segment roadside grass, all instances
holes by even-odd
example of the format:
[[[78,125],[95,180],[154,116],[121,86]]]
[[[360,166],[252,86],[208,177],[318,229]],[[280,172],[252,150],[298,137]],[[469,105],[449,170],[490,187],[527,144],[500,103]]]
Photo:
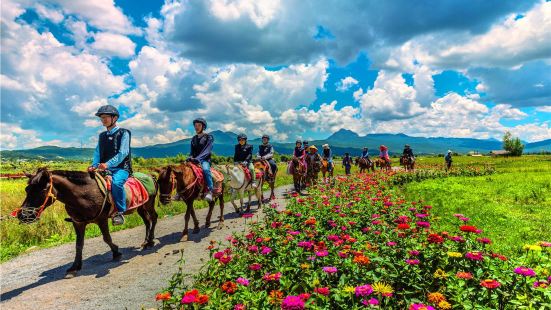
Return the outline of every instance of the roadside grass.
[[[427,180],[409,183],[398,189],[409,200],[423,200],[425,204],[433,205],[433,214],[439,217],[434,220],[436,228],[444,230],[450,230],[457,225],[457,220],[449,215],[459,213],[471,219],[469,223],[484,230],[484,234],[491,238],[494,243],[490,246],[496,251],[511,254],[521,249],[523,245],[551,239],[551,172],[551,156],[524,156],[520,158],[500,158],[492,160],[487,158],[480,160],[478,164],[491,163],[496,169],[496,173],[488,176],[470,177],[452,177]],[[471,161],[459,161],[459,165],[472,165]]]

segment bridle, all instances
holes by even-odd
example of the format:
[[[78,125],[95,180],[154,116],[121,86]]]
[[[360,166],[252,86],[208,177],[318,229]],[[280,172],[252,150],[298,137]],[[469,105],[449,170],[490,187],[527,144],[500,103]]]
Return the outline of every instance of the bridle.
[[[160,197],[161,201],[170,201],[172,194],[174,191],[176,187],[176,178],[173,172],[171,170],[170,174],[170,178],[171,190],[166,194],[160,193]]]
[[[38,220],[43,212],[47,206],[50,199],[51,197],[51,201],[50,205],[54,203],[57,199],[57,198],[53,191],[54,191],[53,180],[52,175],[50,175],[50,179],[48,193],[45,198],[43,203],[42,204],[39,208],[31,208],[33,209],[25,208],[20,208],[21,212],[21,214],[25,217],[23,218],[27,218],[30,216],[34,216],[34,221]]]

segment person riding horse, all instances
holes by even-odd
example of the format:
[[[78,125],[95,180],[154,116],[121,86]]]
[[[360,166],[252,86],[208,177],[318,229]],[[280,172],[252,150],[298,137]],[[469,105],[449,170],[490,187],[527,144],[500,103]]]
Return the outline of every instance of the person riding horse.
[[[372,162],[371,161],[369,157],[368,147],[364,147],[362,153],[360,157],[360,159],[365,159],[368,165]]]
[[[268,135],[263,135],[262,138],[262,143],[259,147],[259,149],[257,153],[257,158],[262,159],[260,160],[265,160],[269,163],[271,170],[272,174],[276,172],[277,170],[277,166],[273,158],[274,154],[274,150],[273,146],[269,143],[269,139],[270,139]]]
[[[113,105],[104,105],[99,108],[95,115],[101,119],[102,124],[106,127],[106,131],[100,133],[97,145],[94,152],[92,165],[87,170],[91,172],[98,170],[106,170],[110,172],[112,176],[111,192],[117,212],[112,219],[113,225],[122,225],[125,220],[123,214],[126,210],[126,193],[124,189],[124,184],[132,173],[131,148],[130,150],[131,132],[126,129],[118,127],[116,123],[120,115],[118,110]]]
[[[328,165],[327,169],[328,169],[329,172],[331,172],[333,168],[333,163],[332,152],[328,144],[325,144],[321,147],[323,147],[322,155],[322,159],[327,161]]]
[[[413,162],[415,159],[415,155],[414,157],[413,151],[410,146],[411,145],[406,144],[403,151],[403,156],[405,157],[407,156],[410,160],[410,162]]]
[[[295,146],[296,144],[294,151],[293,156],[301,162],[304,167],[308,167],[307,166],[305,159],[306,155],[306,150],[303,148],[301,140],[297,140]],[[296,169],[298,167],[293,167],[293,169]]]
[[[213,196],[212,192],[214,186],[210,168],[211,154],[214,142],[213,136],[205,132],[207,128],[207,121],[203,118],[196,118],[193,123],[196,134],[191,141],[191,146],[190,155],[186,160],[200,165],[203,171],[205,181],[208,191],[205,196],[205,199],[209,202],[213,202]]]
[[[379,148],[380,151],[379,158],[383,159],[387,164],[390,164],[391,161],[390,160],[388,152],[388,148],[384,145],[381,145]]]
[[[237,138],[238,142],[235,146],[234,157],[234,165],[240,164],[244,167],[248,168],[251,179],[252,184],[250,185],[254,188],[257,188],[256,174],[255,171],[254,166],[252,162],[253,146],[247,143],[247,136],[244,134],[239,134]]]
[[[306,156],[310,162],[311,163],[317,163],[315,162],[321,163],[322,158],[321,157],[318,152],[318,149],[316,148],[317,147],[313,145],[308,147],[308,152]]]

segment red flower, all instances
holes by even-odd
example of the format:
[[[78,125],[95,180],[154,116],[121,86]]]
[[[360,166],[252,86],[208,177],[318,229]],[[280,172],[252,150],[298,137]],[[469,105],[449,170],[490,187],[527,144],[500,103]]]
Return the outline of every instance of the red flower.
[[[314,291],[315,293],[326,296],[329,295],[330,291],[331,290],[327,287],[322,287],[320,288],[315,288]]]
[[[403,224],[400,224],[396,227],[400,230],[405,230],[410,228],[410,225],[406,223],[401,223]]]
[[[444,238],[441,236],[437,234],[429,234],[428,239],[427,239],[429,243],[439,244],[444,242]]]
[[[237,288],[237,284],[233,282],[229,281],[228,281],[224,283],[223,283],[221,287],[223,291],[229,294],[232,294],[236,292]]]
[[[464,232],[466,232],[477,233],[478,231],[478,230],[475,226],[467,225],[462,225],[461,227],[460,225],[460,230]]]
[[[480,282],[480,285],[488,289],[494,289],[500,286],[501,285],[498,281],[490,279],[485,279]]]
[[[209,299],[208,295],[199,295],[197,298],[197,302],[200,304],[206,304],[209,300]]]
[[[161,300],[166,301],[164,300],[168,300],[172,297],[171,296],[170,292],[163,292],[165,293],[160,293],[156,294],[156,299],[157,301]]]

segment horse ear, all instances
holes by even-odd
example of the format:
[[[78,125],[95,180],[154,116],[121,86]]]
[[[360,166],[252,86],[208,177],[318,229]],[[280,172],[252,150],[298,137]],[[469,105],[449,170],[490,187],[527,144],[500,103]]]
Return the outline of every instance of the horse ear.
[[[31,179],[34,175],[28,173],[24,171],[25,172],[23,172],[26,177],[30,179]]]
[[[154,169],[153,167],[153,171],[154,171],[160,174],[162,170],[162,168],[155,167]]]

